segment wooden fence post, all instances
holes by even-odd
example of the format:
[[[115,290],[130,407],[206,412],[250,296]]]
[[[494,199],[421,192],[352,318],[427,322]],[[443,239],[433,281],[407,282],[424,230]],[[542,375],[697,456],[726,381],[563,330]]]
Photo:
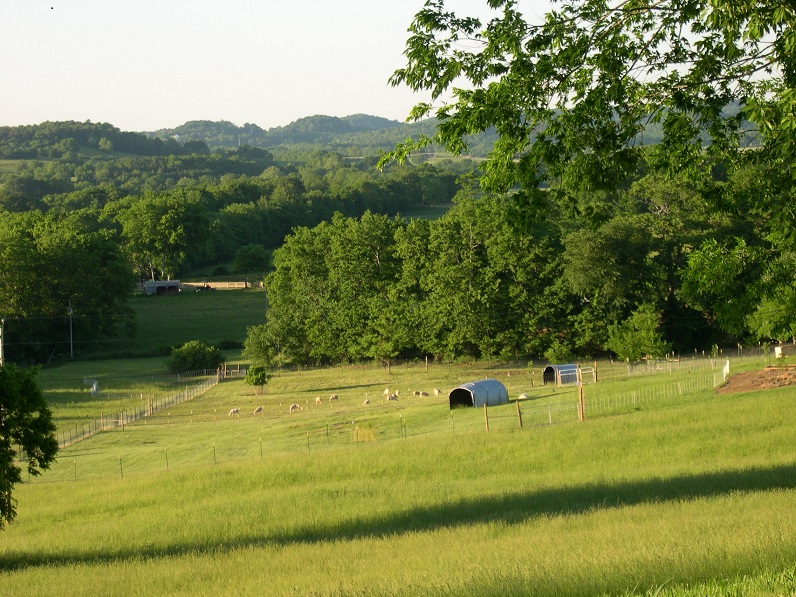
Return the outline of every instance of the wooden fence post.
[[[521,430],[523,426],[522,422],[522,418],[520,404],[519,399],[517,402],[516,400],[517,414],[519,427]]]
[[[489,432],[489,422],[488,415],[487,404],[484,404],[484,409],[485,423],[486,431]]]

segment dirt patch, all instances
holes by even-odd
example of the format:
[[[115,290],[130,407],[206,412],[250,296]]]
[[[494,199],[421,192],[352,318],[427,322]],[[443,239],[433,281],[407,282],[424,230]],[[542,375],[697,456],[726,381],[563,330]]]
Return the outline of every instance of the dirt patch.
[[[718,393],[748,392],[783,387],[796,384],[796,368],[767,367],[763,370],[742,372],[730,376],[725,384],[717,389]]]

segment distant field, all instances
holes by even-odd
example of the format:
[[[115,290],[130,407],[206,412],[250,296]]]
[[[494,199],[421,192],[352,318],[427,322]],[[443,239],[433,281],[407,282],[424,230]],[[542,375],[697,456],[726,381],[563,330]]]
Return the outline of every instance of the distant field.
[[[7,174],[15,173],[19,166],[24,160],[0,160],[0,175]]]
[[[718,395],[709,389],[673,396],[658,391],[658,398],[578,422],[573,416],[554,425],[517,427],[516,403],[490,409],[489,433],[481,409],[449,410],[446,397],[410,398],[408,390],[442,388],[487,376],[503,379],[513,397],[523,389],[533,393],[522,407],[575,401],[575,388],[537,387],[528,368],[478,365],[425,366],[417,363],[396,367],[392,375],[376,365],[279,372],[261,396],[240,381],[226,381],[199,398],[118,431],[102,433],[63,451],[51,472],[17,489],[19,516],[0,541],[0,595],[502,595],[647,595],[672,596],[789,595],[796,591],[796,518],[788,515],[796,506],[795,387],[762,393]],[[622,379],[622,367],[604,366],[605,381],[584,387],[587,397],[606,394],[687,384],[713,369],[694,365],[688,369]],[[380,395],[387,386],[406,396],[388,404]],[[305,406],[304,412],[288,414],[289,401]],[[71,378],[70,366],[59,370],[60,379]],[[241,408],[241,417],[227,415],[232,405]],[[254,406],[263,404],[264,415],[253,416]]]
[[[215,344],[226,340],[241,342],[245,339],[247,327],[265,323],[265,296],[262,290],[220,290],[207,292],[185,292],[172,296],[135,296],[128,303],[136,312],[136,337],[131,340],[119,340],[120,349],[142,354],[158,346],[179,346],[188,341],[199,339]]]
[[[409,211],[405,213],[401,214],[401,216],[407,219],[421,219],[434,220],[438,219],[447,213],[451,209],[452,205],[443,205]]]

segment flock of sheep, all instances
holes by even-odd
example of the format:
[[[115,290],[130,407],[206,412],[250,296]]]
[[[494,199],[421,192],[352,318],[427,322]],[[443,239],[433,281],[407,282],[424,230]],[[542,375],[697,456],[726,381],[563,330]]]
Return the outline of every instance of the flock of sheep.
[[[387,387],[382,394],[388,402],[398,400],[399,390],[392,391]],[[299,403],[294,403],[289,406],[288,413],[293,413],[305,410]],[[412,395],[416,397],[429,397],[429,393],[424,391],[413,391]],[[229,412],[229,418],[235,415],[240,416],[240,408],[232,408]],[[253,412],[253,416],[263,413],[263,406],[259,405]],[[335,393],[330,395],[328,401],[330,402],[339,400],[339,395]],[[315,399],[315,405],[322,405],[323,400],[319,395]],[[436,396],[441,395],[442,391],[435,388],[432,393]],[[368,406],[370,403],[370,399],[365,399],[362,406]]]

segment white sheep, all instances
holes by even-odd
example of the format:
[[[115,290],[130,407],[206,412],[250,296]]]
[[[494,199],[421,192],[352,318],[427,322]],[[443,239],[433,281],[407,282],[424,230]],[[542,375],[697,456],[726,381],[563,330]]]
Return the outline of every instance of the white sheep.
[[[442,393],[442,391],[440,389],[436,388],[433,391],[434,395],[437,396],[441,395]]]
[[[387,388],[383,391],[383,395],[385,396],[389,396],[390,394],[390,390],[391,389]]]
[[[261,405],[255,409],[253,414],[255,415],[259,414],[263,412],[263,406]]]
[[[529,398],[529,396],[528,395],[523,393],[518,396],[518,400],[528,400]]]
[[[323,402],[321,397],[319,396],[318,395],[315,399],[315,404],[317,405],[321,405],[322,403]]]
[[[295,403],[289,407],[289,412],[292,413],[303,410],[303,409],[299,404]]]
[[[339,397],[338,394],[332,394],[329,398],[329,400],[330,402],[336,400],[338,400]]]
[[[238,408],[234,408],[230,410],[228,416],[239,415],[240,413],[240,409]]]
[[[369,399],[365,399],[363,403],[363,406],[366,406],[370,404],[370,400]]]

